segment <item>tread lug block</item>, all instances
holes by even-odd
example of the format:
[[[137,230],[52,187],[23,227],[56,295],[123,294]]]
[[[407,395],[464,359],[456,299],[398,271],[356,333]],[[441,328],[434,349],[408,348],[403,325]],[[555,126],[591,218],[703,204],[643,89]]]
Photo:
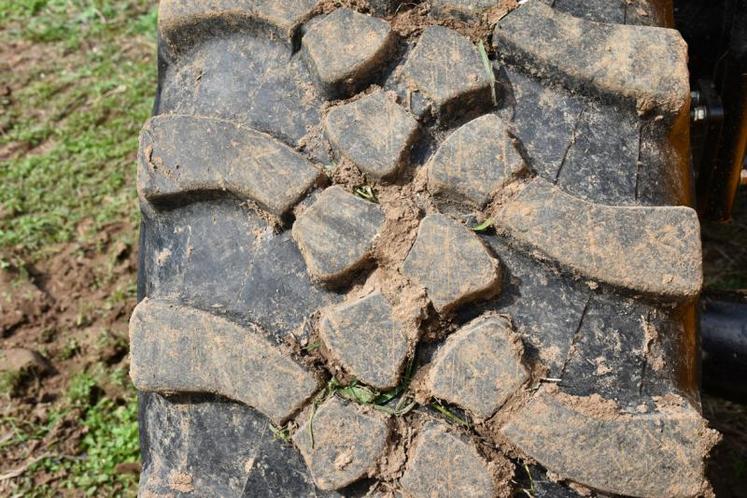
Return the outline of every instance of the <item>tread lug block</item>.
[[[480,419],[488,419],[507,401],[510,396],[529,380],[529,373],[522,361],[523,349],[520,338],[512,331],[509,321],[505,318],[497,316],[487,316],[476,319],[450,336],[438,352],[430,368],[427,383],[427,389],[433,396],[466,409]]]
[[[351,303],[345,303],[329,310],[323,316],[319,331],[320,336],[331,353],[351,375],[360,381],[381,390],[392,388],[398,384],[403,365],[408,353],[408,338],[404,330],[404,325],[393,318],[393,309],[381,293],[377,291]]]
[[[214,35],[216,31],[238,31],[266,26],[290,43],[295,36],[300,25],[311,16],[319,0],[213,0],[209,1],[193,0],[163,0],[159,3],[158,22],[159,34],[173,54],[183,52]]]
[[[451,432],[446,424],[435,422],[428,422],[420,431],[415,441],[403,476],[399,482],[407,495],[416,498],[449,498],[453,497],[490,498],[497,496],[497,490],[487,463],[478,452],[474,444]]]
[[[315,375],[298,364],[264,337],[263,333],[256,327],[242,326],[215,315],[189,307],[145,298],[136,308],[130,320],[131,377],[137,390],[164,393],[211,393],[242,402],[258,410],[276,423],[282,423],[295,413],[320,388],[320,380]]]
[[[544,180],[535,178],[523,190],[497,209],[495,215],[496,225],[512,239],[527,248],[585,278],[640,293],[678,300],[691,300],[699,294],[702,283],[702,259],[698,216],[693,209],[685,207],[618,207],[593,204],[565,193],[559,188]]]
[[[428,295],[436,310],[441,313],[449,312],[461,304],[483,297],[489,297],[499,292],[501,272],[499,263],[490,253],[477,236],[461,224],[441,214],[427,215],[421,222],[416,239],[402,267],[402,272],[427,290]]]
[[[512,114],[513,112],[512,129],[526,150],[532,168],[541,176],[550,180],[555,179],[568,149],[574,138],[575,126],[584,107],[584,103],[579,96],[570,94],[560,89],[551,86],[547,87],[511,68],[505,68],[506,84],[511,88],[513,99]]]
[[[267,135],[224,120],[211,118],[171,115],[153,117],[146,125],[142,133],[138,172],[138,191],[143,198],[156,205],[182,204],[196,197],[211,197],[226,191],[238,198],[252,200],[273,215],[282,216],[320,180],[321,172],[297,152]]]
[[[626,0],[541,0],[561,12],[590,21],[611,23],[618,24],[626,24],[625,20],[627,7]]]
[[[432,101],[435,113],[444,121],[448,121],[457,116],[492,106],[492,88],[493,80],[486,71],[477,49],[468,38],[451,29],[440,26],[431,26],[426,28],[402,68],[400,77],[410,90],[419,92]]]
[[[636,414],[621,413],[614,403],[597,396],[580,398],[542,389],[501,428],[501,433],[522,451],[556,474],[602,492],[639,497],[686,497],[701,496],[708,486],[704,478],[704,458],[718,439],[717,433],[708,428],[699,413],[685,400],[675,397],[660,398],[661,402],[656,411]]]
[[[396,38],[388,22],[378,18],[359,13],[347,8],[341,8],[335,10],[320,21],[312,24],[304,35],[302,41],[302,49],[309,64],[315,73],[324,91],[331,97],[347,96],[365,87],[376,73],[380,71],[394,51]]]
[[[483,14],[492,7],[496,7],[500,3],[495,0],[431,0],[431,14],[437,17],[455,17],[465,21],[479,21]]]
[[[415,118],[394,101],[384,92],[379,91],[353,102],[332,108],[325,118],[325,132],[329,140],[340,155],[354,163],[364,173],[375,180],[393,180],[401,169],[408,161],[411,147],[418,134],[419,126]]]
[[[488,114],[471,121],[457,129],[445,140],[429,162],[428,169],[428,189],[436,196],[446,201],[450,200],[465,201],[479,208],[483,208],[491,199],[492,195],[523,172],[527,172],[527,166],[508,131],[504,121],[496,115]]]
[[[670,29],[597,23],[573,17],[562,13],[536,0],[532,0],[504,17],[496,26],[493,36],[493,43],[499,55],[510,63],[516,65],[537,76],[560,80],[564,86],[602,95],[609,98],[633,100],[640,113],[655,110],[674,118],[688,111],[690,98],[687,64],[687,46],[678,32]]]
[[[145,497],[185,496],[200,497],[269,497],[286,498],[331,496],[317,490],[301,456],[293,447],[273,436],[265,417],[245,405],[206,395],[171,395],[165,397],[155,393],[141,393],[139,397],[141,409],[139,426],[143,457],[138,496]]]
[[[371,258],[374,244],[385,221],[384,213],[380,206],[348,193],[342,187],[334,186],[323,191],[312,205],[303,212],[293,225],[292,234],[305,260],[310,274],[322,282],[337,283],[365,265]]]
[[[359,479],[372,475],[376,470],[378,462],[386,449],[390,432],[389,423],[385,415],[368,407],[346,402],[333,396],[309,415],[309,419],[297,430],[293,437],[293,441],[300,451],[318,487],[323,490],[339,489],[349,485]]]

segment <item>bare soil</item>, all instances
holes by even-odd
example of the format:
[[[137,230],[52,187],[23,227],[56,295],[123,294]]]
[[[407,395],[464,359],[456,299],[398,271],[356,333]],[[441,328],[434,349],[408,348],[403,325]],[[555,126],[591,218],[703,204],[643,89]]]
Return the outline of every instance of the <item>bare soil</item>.
[[[87,243],[76,242],[55,247],[50,257],[35,264],[22,264],[0,270],[0,326],[2,331],[0,350],[19,348],[39,353],[51,367],[46,372],[32,371],[13,381],[13,386],[0,400],[0,495],[12,492],[16,476],[32,478],[34,486],[50,485],[67,477],[63,469],[53,472],[29,467],[43,457],[81,458],[81,439],[86,435],[86,427],[81,423],[85,410],[106,397],[116,405],[123,405],[133,398],[127,375],[127,322],[135,303],[136,246],[123,240],[134,239],[134,226],[123,223],[108,226]],[[90,398],[78,406],[70,403],[70,390],[75,378],[86,373],[97,379],[95,388],[88,392]],[[139,471],[139,466],[121,462],[116,471],[135,476]],[[25,440],[21,435],[34,432],[40,435]],[[64,410],[63,418],[54,420],[49,417]],[[71,490],[65,495],[78,496],[83,490]],[[110,380],[116,371],[122,383]]]

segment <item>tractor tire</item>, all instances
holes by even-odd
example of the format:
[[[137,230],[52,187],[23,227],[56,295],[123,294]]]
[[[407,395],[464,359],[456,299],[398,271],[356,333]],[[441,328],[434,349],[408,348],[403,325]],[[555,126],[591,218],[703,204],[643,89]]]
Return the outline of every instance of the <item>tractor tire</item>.
[[[159,85],[154,114],[141,131],[137,190],[142,212],[138,304],[130,321],[131,377],[140,394],[141,496],[251,497],[362,496],[452,497],[620,495],[646,497],[709,495],[704,463],[718,437],[700,415],[698,376],[699,351],[694,306],[702,284],[699,220],[693,208],[688,131],[690,102],[685,43],[671,27],[671,8],[646,0],[485,1],[161,0],[159,10]]]

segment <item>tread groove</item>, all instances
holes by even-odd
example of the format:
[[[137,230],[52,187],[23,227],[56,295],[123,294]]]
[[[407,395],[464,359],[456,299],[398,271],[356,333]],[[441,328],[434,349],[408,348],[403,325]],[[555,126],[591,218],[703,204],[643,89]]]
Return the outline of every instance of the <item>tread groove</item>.
[[[641,156],[643,144],[643,130],[646,123],[642,123],[639,127],[639,132],[638,147],[636,159],[636,168],[635,183],[634,192],[636,202],[639,198],[640,194],[640,187],[641,165]]]
[[[573,337],[570,344],[566,358],[562,366],[559,376],[561,380],[564,378],[568,365],[574,352],[579,339],[584,321],[585,318],[592,300],[592,296],[590,294],[587,298],[581,313],[578,324],[573,334]]]

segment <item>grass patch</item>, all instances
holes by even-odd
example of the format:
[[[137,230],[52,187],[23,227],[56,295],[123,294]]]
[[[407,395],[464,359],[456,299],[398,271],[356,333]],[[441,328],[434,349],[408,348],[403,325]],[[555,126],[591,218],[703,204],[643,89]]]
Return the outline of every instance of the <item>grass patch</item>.
[[[12,71],[3,69],[12,92],[5,100],[0,118],[0,158],[5,159],[0,172],[0,198],[4,199],[0,221],[0,250],[10,249],[32,259],[43,255],[45,247],[97,231],[103,224],[124,220],[134,223],[137,218],[134,163],[139,129],[150,114],[155,86],[155,7],[152,2],[140,0],[106,1],[64,0],[0,0],[0,44],[21,51]]]
[[[472,227],[471,226],[471,230],[478,233],[482,233],[486,232],[491,228],[494,226],[494,220],[491,218],[487,218],[482,222]]]
[[[495,86],[495,76],[492,65],[489,59],[486,49],[482,40],[480,40],[478,44],[478,50],[486,73],[490,81],[492,102],[494,106],[497,105],[497,98]]]
[[[81,492],[89,496],[134,496],[137,482],[137,475],[116,472],[118,464],[137,462],[139,457],[137,413],[137,402],[134,390],[128,389],[125,397],[116,402],[107,397],[98,395],[104,392],[101,386],[110,383],[117,383],[116,372],[110,375],[101,369],[97,375],[82,372],[70,380],[64,402],[53,409],[43,424],[29,423],[23,420],[8,418],[0,419],[0,426],[12,433],[13,437],[2,444],[9,446],[35,440],[45,443],[45,452],[39,457],[35,458],[15,482],[14,492],[21,496],[39,497],[56,496],[64,489]],[[66,453],[65,446],[69,441],[60,440],[56,433],[79,418],[77,454]],[[40,485],[35,482],[34,475],[41,472],[50,475],[61,475],[61,479]]]
[[[438,401],[433,401],[430,406],[436,411],[442,415],[448,420],[453,423],[460,425],[467,428],[471,428],[471,424],[467,418],[463,418],[456,414],[451,410]]]
[[[87,431],[81,442],[84,458],[72,461],[69,471],[72,477],[67,483],[75,489],[82,489],[88,494],[93,494],[101,490],[132,489],[135,480],[133,475],[121,475],[115,472],[117,464],[137,462],[139,456],[136,396],[132,396],[126,404],[117,406],[111,399],[103,398],[87,411],[83,424]]]
[[[291,440],[291,428],[287,425],[281,427],[277,427],[271,424],[269,426],[274,438],[284,442],[290,444]]]
[[[373,203],[379,203],[376,193],[371,186],[364,185],[355,188],[354,191],[355,195]]]

